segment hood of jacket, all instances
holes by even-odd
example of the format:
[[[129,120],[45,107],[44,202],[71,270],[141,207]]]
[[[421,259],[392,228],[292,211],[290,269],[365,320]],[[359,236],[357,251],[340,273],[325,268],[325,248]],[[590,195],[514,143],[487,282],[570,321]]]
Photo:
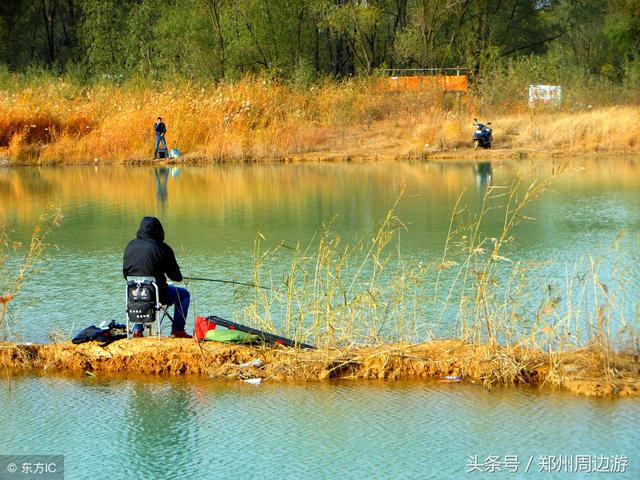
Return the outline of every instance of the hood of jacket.
[[[161,223],[156,217],[146,216],[141,220],[140,226],[136,235],[137,239],[152,239],[163,243],[165,236],[164,231]]]

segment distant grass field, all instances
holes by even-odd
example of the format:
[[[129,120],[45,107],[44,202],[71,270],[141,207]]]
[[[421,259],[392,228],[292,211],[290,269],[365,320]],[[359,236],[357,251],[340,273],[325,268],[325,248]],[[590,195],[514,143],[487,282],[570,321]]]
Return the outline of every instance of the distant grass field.
[[[355,79],[341,82],[327,81],[308,87],[289,85],[259,78],[247,78],[236,83],[224,83],[202,86],[183,81],[155,86],[100,84],[85,87],[63,80],[48,77],[44,79],[5,81],[0,88],[0,155],[14,164],[35,164],[142,161],[151,159],[153,151],[153,121],[161,115],[168,127],[168,144],[181,150],[187,160],[214,161],[271,161],[285,159],[393,158],[420,157],[439,152],[456,151],[470,146],[473,116],[493,123],[497,148],[561,153],[602,152],[640,152],[640,106],[565,106],[559,110],[528,110],[524,96],[518,107],[493,107],[470,94],[459,97],[433,90],[418,92],[383,92],[369,79]]]

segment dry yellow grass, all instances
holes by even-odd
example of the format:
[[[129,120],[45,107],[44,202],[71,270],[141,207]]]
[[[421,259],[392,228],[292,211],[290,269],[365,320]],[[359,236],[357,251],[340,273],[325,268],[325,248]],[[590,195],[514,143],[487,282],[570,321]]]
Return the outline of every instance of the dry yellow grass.
[[[640,108],[629,106],[618,106],[571,113],[543,113],[536,115],[517,115],[500,118],[497,122],[496,135],[503,135],[507,144],[517,148],[523,147],[540,148],[551,150],[564,150],[574,152],[592,152],[596,151],[617,152],[636,152],[640,150]]]
[[[597,152],[628,153],[640,151],[640,106],[616,106],[575,112],[557,111],[530,112],[508,115],[486,116],[486,121],[491,121],[494,129],[495,147],[512,149],[549,152],[582,153]],[[415,147],[426,152],[440,151],[469,146],[472,130],[470,113],[458,114],[432,110],[415,130]]]
[[[14,162],[65,163],[94,161],[127,161],[151,158],[153,142],[152,123],[161,115],[168,127],[167,139],[170,146],[176,146],[191,157],[212,160],[253,160],[270,159],[321,149],[331,149],[332,135],[336,132],[367,128],[375,122],[414,116],[426,106],[437,102],[439,94],[432,92],[417,96],[411,93],[393,94],[378,92],[372,82],[354,80],[340,83],[328,82],[305,89],[257,79],[248,78],[237,83],[202,87],[189,84],[165,85],[156,89],[107,85],[82,88],[61,81],[51,82],[38,88],[16,87],[0,92],[4,108],[0,113],[0,147],[8,147],[8,155]]]
[[[221,161],[256,161],[288,158],[318,159],[335,158],[405,158],[469,147],[473,128],[471,122],[474,116],[491,119],[495,129],[496,147],[545,151],[586,152],[636,152],[640,150],[640,106],[611,107],[575,112],[530,112],[493,116],[490,112],[478,113],[477,101],[470,95],[457,99],[437,91],[409,92],[388,92],[379,90],[374,82],[359,79],[337,83],[328,81],[307,89],[254,78],[247,78],[237,83],[201,86],[185,83],[141,88],[134,86],[100,85],[82,88],[60,80],[43,82],[38,88],[15,86],[0,92],[0,148],[13,163],[53,163],[124,162],[151,159],[153,143],[152,123],[161,115],[168,127],[167,139],[170,147],[177,147],[190,159]]]

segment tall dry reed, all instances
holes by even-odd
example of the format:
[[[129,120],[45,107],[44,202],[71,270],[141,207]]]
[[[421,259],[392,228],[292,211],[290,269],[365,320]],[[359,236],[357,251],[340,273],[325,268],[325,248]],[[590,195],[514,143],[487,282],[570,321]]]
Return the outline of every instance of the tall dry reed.
[[[607,260],[591,258],[586,262],[555,266],[566,274],[563,280],[541,277],[553,259],[541,263],[518,259],[516,239],[518,223],[532,220],[527,213],[530,207],[564,171],[561,167],[550,177],[527,184],[520,177],[512,185],[487,187],[479,211],[471,211],[464,206],[464,196],[460,197],[452,214],[448,237],[441,257],[420,262],[406,260],[402,254],[400,238],[405,227],[395,213],[399,198],[376,229],[355,243],[346,243],[328,224],[308,246],[279,244],[265,249],[262,237],[256,243],[253,281],[257,284],[270,286],[271,290],[258,290],[250,293],[237,317],[240,321],[326,348],[346,348],[404,342],[411,344],[445,338],[461,340],[476,346],[485,360],[500,365],[493,377],[485,379],[488,384],[517,381],[527,364],[544,352],[551,381],[561,384],[569,367],[567,358],[575,360],[577,352],[591,352],[589,358],[600,358],[596,373],[607,377],[612,371],[611,358],[615,351],[631,349],[639,354],[637,318],[630,314],[629,286],[633,278],[626,263],[614,266]],[[498,231],[488,231],[488,216],[503,218]],[[284,257],[290,260],[285,270],[270,263],[282,264]]]
[[[51,209],[41,216],[35,225],[28,244],[25,251],[19,242],[11,240],[6,230],[0,224],[0,295],[8,294],[14,299],[19,296],[19,292],[30,274],[37,266],[48,247],[47,238],[54,228],[58,226],[62,218],[60,211],[56,209]],[[0,303],[0,341],[9,338],[16,338],[16,318],[11,315],[11,302]]]
[[[44,78],[25,83],[17,81],[5,83],[0,91],[0,153],[15,163],[58,163],[135,161],[150,159],[153,147],[153,121],[161,115],[168,127],[167,139],[170,147],[178,147],[188,158],[218,161],[251,161],[272,160],[311,154],[316,156],[419,157],[429,151],[458,149],[470,145],[473,116],[481,116],[493,120],[497,147],[551,151],[589,152],[594,151],[635,152],[639,149],[638,105],[573,109],[567,106],[558,111],[529,111],[523,98],[521,108],[495,109],[479,101],[472,93],[458,97],[433,90],[399,92],[382,89],[374,79],[359,78],[340,82],[328,81],[303,87],[264,78],[247,77],[235,83],[197,85],[184,80],[153,85],[125,84],[100,84],[82,86],[60,79]]]
[[[516,114],[493,114],[489,111],[484,113],[486,118],[481,117],[480,121],[491,121],[494,135],[494,148],[504,148],[553,153],[583,153],[596,152],[631,153],[640,151],[640,106],[615,106],[613,107],[593,108],[576,111],[562,111],[534,110]],[[450,150],[469,146],[473,131],[471,112],[456,113],[431,110],[415,128],[414,141],[416,152],[421,151],[425,153],[437,150]]]
[[[308,88],[288,85],[272,80],[249,77],[235,83],[222,83],[203,86],[181,81],[150,86],[102,84],[84,87],[62,80],[43,79],[38,85],[17,83],[6,86],[0,95],[4,107],[0,113],[0,147],[12,146],[8,153],[14,162],[59,162],[116,161],[146,159],[152,155],[153,137],[152,123],[161,115],[168,127],[167,140],[170,147],[176,147],[192,157],[209,159],[246,160],[272,159],[320,148],[331,148],[331,137],[336,132],[370,127],[373,123],[411,117],[440,101],[441,93],[425,92],[419,95],[412,92],[390,93],[378,91],[373,80],[356,79],[340,82],[327,81]]]

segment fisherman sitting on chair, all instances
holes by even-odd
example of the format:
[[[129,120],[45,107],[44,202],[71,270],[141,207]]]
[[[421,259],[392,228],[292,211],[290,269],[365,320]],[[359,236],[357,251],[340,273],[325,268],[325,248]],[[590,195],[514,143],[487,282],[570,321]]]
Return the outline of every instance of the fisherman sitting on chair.
[[[172,248],[164,242],[164,230],[158,218],[146,216],[142,220],[135,239],[129,242],[124,253],[123,268],[124,277],[133,276],[154,276],[160,292],[160,302],[164,305],[175,305],[172,323],[172,337],[181,338],[192,338],[185,331],[185,322],[190,302],[189,292],[184,288],[168,285],[165,275],[174,281],[179,282],[183,278]],[[134,337],[143,337],[143,324],[136,324],[133,328]]]

